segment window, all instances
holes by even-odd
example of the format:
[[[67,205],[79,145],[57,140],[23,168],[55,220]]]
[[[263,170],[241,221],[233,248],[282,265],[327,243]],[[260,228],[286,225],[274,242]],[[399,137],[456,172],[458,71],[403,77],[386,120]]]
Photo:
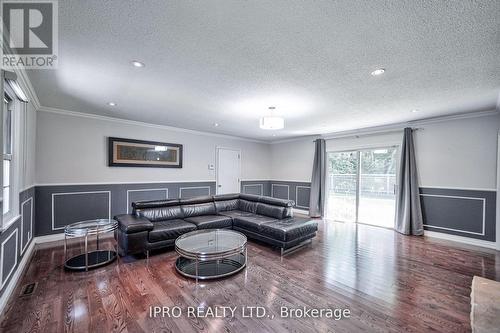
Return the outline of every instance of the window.
[[[5,96],[4,101],[3,124],[3,213],[4,217],[12,211],[12,198],[13,172],[12,167],[13,143],[12,108],[13,104],[11,99]]]

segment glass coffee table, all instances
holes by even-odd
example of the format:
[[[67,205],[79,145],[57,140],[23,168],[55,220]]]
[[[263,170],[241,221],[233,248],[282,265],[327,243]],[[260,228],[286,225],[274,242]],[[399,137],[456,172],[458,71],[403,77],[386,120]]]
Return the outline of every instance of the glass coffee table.
[[[241,233],[236,231],[224,229],[208,229],[204,230],[198,230],[187,233],[177,238],[175,242],[175,249],[180,256],[176,261],[175,265],[176,269],[181,275],[198,280],[213,279],[224,277],[234,274],[242,270],[246,266],[247,260],[247,237]]]
[[[113,232],[117,229],[118,225],[117,221],[110,219],[97,219],[78,222],[65,226],[64,252],[65,260],[64,268],[71,270],[83,270],[88,271],[89,269],[99,267],[110,263],[117,258],[117,254],[116,250],[104,250],[99,248],[99,240],[102,235],[106,233]],[[68,238],[81,238],[79,237],[85,238],[84,253],[67,259],[67,242]],[[88,244],[88,240],[90,236],[96,236],[96,249],[89,252]]]

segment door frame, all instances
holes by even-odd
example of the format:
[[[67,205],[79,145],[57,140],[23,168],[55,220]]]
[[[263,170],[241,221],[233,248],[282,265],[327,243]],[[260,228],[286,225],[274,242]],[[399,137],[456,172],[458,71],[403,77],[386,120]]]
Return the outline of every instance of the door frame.
[[[241,192],[241,173],[242,157],[241,148],[237,148],[222,146],[216,146],[215,157],[215,162],[216,160],[215,167],[216,189],[216,194],[218,194],[219,188],[219,175],[218,175],[220,163],[219,158],[219,152],[222,150],[226,150],[237,151],[239,155],[239,161],[238,176],[239,192]]]
[[[364,224],[368,223],[363,222],[359,222],[359,193],[361,174],[360,166],[361,160],[361,151],[380,149],[389,148],[396,148],[400,155],[401,151],[401,144],[392,144],[388,143],[387,145],[368,145],[361,148],[358,146],[351,149],[331,150],[326,151],[327,158],[329,153],[338,153],[355,152],[357,155],[358,166],[356,172],[356,199],[355,210],[356,208],[355,217],[355,221],[351,223]],[[396,159],[396,187],[400,187],[397,181],[399,178],[399,169],[400,159]],[[325,184],[326,188],[329,188],[328,184],[329,178],[328,176],[326,179],[327,184]],[[382,227],[372,224],[367,224],[369,225],[378,227]],[[337,221],[340,222],[347,222],[345,221]],[[397,195],[395,199],[397,201]],[[386,228],[385,226],[381,228]]]

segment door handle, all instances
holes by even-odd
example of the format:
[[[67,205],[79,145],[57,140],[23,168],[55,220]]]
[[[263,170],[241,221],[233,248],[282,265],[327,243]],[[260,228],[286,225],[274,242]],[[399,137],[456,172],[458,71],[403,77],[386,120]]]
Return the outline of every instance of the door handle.
[[[222,185],[218,185],[219,188],[223,186]]]

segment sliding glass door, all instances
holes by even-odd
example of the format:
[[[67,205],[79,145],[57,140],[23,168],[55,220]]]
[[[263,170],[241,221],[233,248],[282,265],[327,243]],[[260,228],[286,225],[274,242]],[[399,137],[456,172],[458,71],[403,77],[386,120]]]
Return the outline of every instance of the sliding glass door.
[[[328,154],[328,164],[329,168],[328,187],[329,191],[327,217],[329,219],[346,222],[358,222],[392,228],[394,225],[395,203],[396,175],[398,156],[398,147],[386,147],[384,148],[370,149],[342,152],[333,152]]]
[[[329,196],[327,202],[328,207],[327,214],[327,218],[338,221],[353,222],[357,221],[356,211],[357,203],[356,194],[357,196],[358,152],[353,151],[349,152],[328,153],[329,175],[329,183],[327,187],[329,191]]]

